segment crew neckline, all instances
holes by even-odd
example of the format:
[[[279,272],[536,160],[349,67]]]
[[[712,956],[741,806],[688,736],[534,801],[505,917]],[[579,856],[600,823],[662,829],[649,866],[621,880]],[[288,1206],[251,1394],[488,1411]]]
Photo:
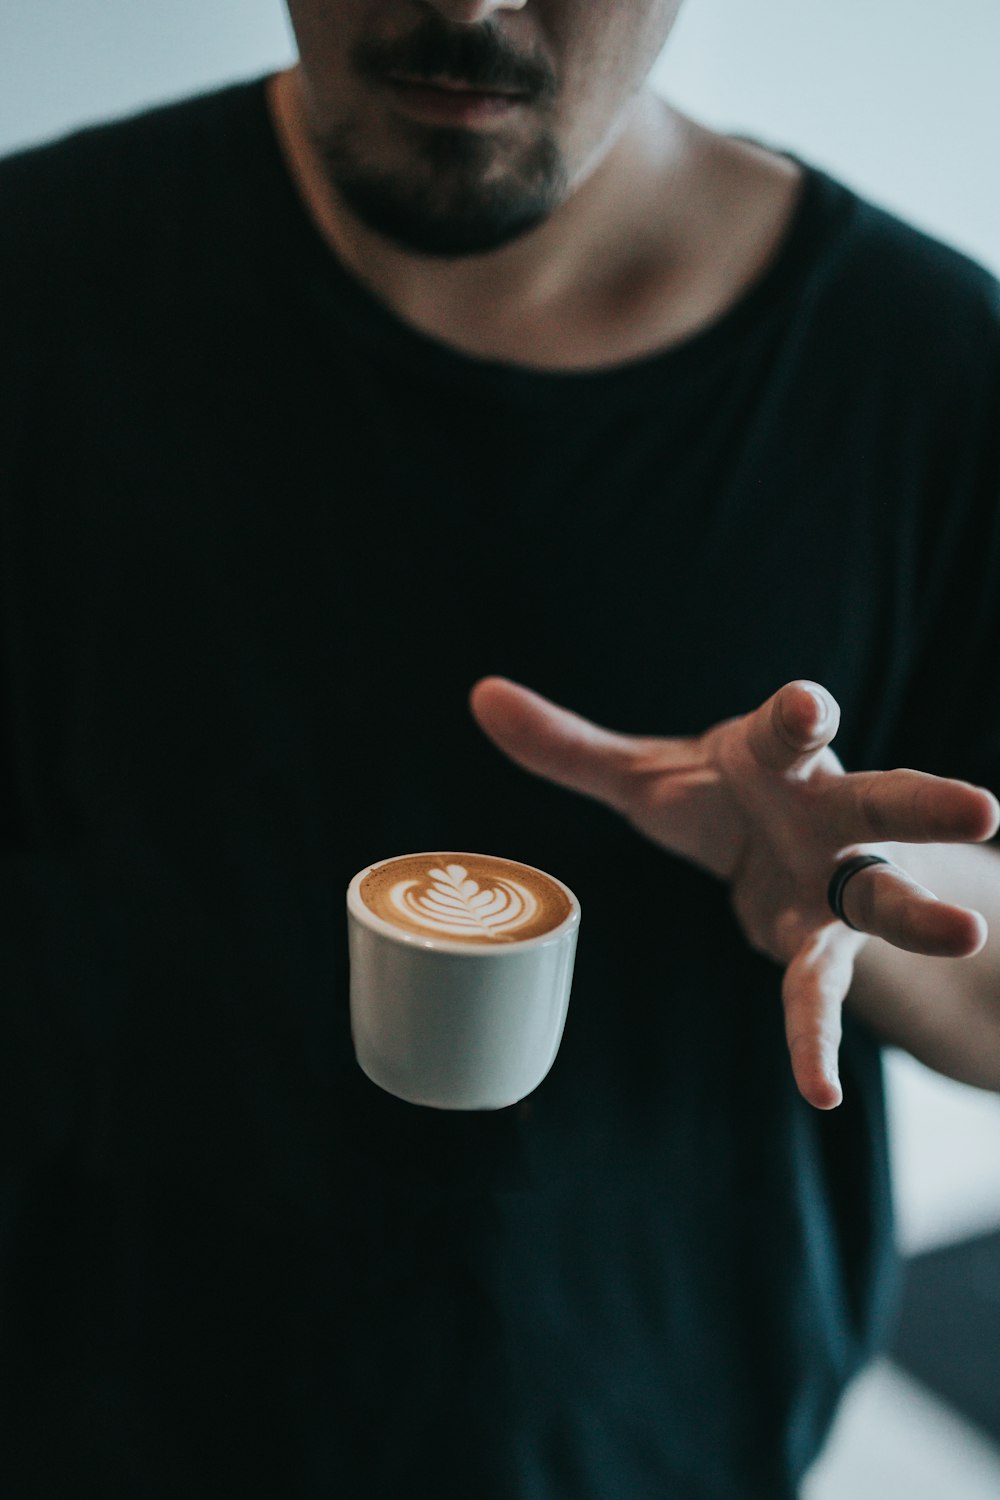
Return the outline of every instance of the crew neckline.
[[[409,366],[420,379],[465,383],[476,380],[510,396],[522,395],[532,402],[572,401],[626,392],[638,397],[644,388],[662,394],[664,380],[684,380],[728,353],[739,353],[743,337],[771,310],[794,297],[809,266],[856,201],[848,188],[790,151],[780,153],[800,167],[803,176],[795,208],[777,250],[743,293],[714,319],[677,342],[608,366],[573,369],[544,369],[477,355],[459,348],[405,320],[352,273],[323,236],[300,193],[285,158],[266,98],[270,73],[246,84],[267,187],[274,197],[274,219],[284,263],[284,281],[319,307],[333,307],[386,356]],[[288,278],[288,254],[301,265],[303,276]]]

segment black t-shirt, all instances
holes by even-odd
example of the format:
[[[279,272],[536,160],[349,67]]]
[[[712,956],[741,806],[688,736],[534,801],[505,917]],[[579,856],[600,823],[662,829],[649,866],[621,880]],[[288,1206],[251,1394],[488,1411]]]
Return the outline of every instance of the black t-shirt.
[[[540,373],[464,356],[402,323],[338,265],[294,195],[256,81],[13,157],[0,166],[3,392],[0,408],[0,790],[1,1487],[11,1498],[249,1496],[533,1500],[783,1500],[818,1449],[845,1381],[884,1333],[894,1279],[879,1048],[849,1016],[843,1040],[844,1106],[822,1115],[797,1096],[785,1050],[778,967],[747,948],[719,883],[643,839],[607,808],[526,774],[493,748],[467,711],[471,684],[499,672],[619,731],[696,733],[802,675],[826,683],[844,709],[837,748],[849,769],[906,764],[1000,784],[1000,720],[995,695],[1000,348],[996,285],[985,272],[809,168],[797,216],[775,261],[732,310],[678,347],[605,371]],[[553,1071],[527,1103],[493,1114],[444,1114],[391,1100],[356,1069],[349,1035],[345,890],[354,871],[381,857],[428,848],[481,849],[547,868],[579,893],[583,917],[567,1031]]]

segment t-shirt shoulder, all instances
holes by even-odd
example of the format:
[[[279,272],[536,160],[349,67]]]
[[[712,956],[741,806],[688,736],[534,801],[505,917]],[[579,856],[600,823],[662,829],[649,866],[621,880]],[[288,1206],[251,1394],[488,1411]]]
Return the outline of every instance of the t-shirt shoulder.
[[[159,105],[128,117],[97,123],[0,159],[0,272],[6,282],[13,274],[19,281],[54,272],[71,283],[93,266],[134,260],[136,251],[155,240],[164,252],[179,233],[179,220],[198,212],[200,196],[195,185],[217,177],[235,118],[254,84],[240,83],[207,94]]]
[[[964,252],[872,202],[851,193],[853,211],[849,227],[828,267],[838,293],[850,297],[851,326],[863,333],[869,345],[882,339],[903,362],[950,358],[962,364],[977,352],[1000,363],[1000,281],[989,269]]]

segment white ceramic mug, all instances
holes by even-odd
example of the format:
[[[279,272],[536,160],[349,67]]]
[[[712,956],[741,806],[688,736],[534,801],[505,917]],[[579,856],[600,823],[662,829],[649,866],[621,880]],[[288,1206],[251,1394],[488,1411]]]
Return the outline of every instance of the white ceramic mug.
[[[350,882],[347,895],[352,1036],[357,1060],[365,1075],[382,1088],[407,1102],[451,1110],[496,1110],[513,1104],[534,1090],[550,1070],[558,1050],[567,1013],[581,913],[577,897],[560,881],[547,875],[569,897],[570,913],[554,928],[535,937],[488,946],[407,931],[375,914],[364,902],[359,891],[365,876],[394,861],[385,859],[360,871]],[[478,857],[428,851],[428,856],[439,861]]]

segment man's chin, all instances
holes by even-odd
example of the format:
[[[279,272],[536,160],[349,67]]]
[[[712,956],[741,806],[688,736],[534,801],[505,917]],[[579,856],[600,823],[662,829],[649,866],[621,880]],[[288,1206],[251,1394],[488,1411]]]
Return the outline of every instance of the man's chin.
[[[466,203],[445,208],[395,197],[382,191],[372,191],[363,185],[342,183],[338,190],[344,203],[364,226],[410,254],[440,258],[457,258],[489,254],[529,233],[548,218],[553,208],[547,203],[508,205]]]
[[[553,139],[547,136],[536,142],[517,164],[499,168],[493,145],[466,131],[426,131],[418,159],[411,169],[371,170],[352,152],[327,146],[324,152],[329,180],[344,204],[363,225],[409,253],[452,258],[488,254],[531,232],[550,216],[564,196],[567,183],[564,163]]]

